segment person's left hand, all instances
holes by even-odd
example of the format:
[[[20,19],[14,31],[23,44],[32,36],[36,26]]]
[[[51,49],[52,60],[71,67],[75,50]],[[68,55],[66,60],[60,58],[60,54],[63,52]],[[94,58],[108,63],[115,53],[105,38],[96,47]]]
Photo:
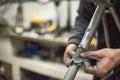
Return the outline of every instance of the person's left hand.
[[[85,67],[86,65],[85,70],[85,71],[89,73],[94,74],[94,75],[102,78],[103,77],[114,68],[118,65],[120,64],[120,49],[113,49],[105,48],[107,49],[103,49],[95,51],[89,51],[81,54],[81,56],[87,58],[91,58],[97,60],[97,61],[96,65],[92,66],[91,66],[89,62],[85,62]]]

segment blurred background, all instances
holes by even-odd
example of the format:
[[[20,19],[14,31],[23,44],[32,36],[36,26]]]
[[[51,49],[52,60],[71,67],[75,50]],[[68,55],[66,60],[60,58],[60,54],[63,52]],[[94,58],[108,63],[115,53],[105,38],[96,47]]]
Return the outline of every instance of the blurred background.
[[[58,80],[63,80],[64,75],[68,68],[63,64],[63,57],[65,49],[67,45],[67,41],[70,35],[72,28],[74,28],[75,19],[77,15],[77,11],[79,4],[80,0],[0,0],[0,76],[6,80]],[[92,80],[92,75],[85,73],[82,66],[79,71],[77,75],[75,80]],[[94,49],[96,45],[96,41],[95,38],[91,44],[91,49]]]
[[[69,31],[69,27],[71,29],[74,25],[74,21],[77,14],[76,13],[77,7],[78,9],[79,0],[2,0],[0,3],[1,4],[0,11],[0,16],[6,19],[7,19],[7,20],[12,27],[15,27],[17,23],[18,22],[19,22],[18,26],[20,24],[25,28],[29,28],[31,23],[31,20],[35,18],[36,18],[44,22],[50,21],[58,27],[62,28],[66,28],[67,27]],[[23,23],[20,23],[21,21]],[[19,21],[20,18],[20,22]]]

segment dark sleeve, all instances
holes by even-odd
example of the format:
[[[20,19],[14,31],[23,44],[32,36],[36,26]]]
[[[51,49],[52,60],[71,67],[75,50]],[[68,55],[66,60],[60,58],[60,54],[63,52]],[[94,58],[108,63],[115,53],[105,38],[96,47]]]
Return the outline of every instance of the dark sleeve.
[[[93,4],[84,0],[80,0],[80,4],[77,13],[78,11],[78,16],[76,17],[75,26],[72,31],[71,34],[71,35],[68,41],[70,43],[74,43],[78,45],[79,45],[79,44],[81,40],[88,25],[90,21],[94,11],[94,7],[95,8]]]

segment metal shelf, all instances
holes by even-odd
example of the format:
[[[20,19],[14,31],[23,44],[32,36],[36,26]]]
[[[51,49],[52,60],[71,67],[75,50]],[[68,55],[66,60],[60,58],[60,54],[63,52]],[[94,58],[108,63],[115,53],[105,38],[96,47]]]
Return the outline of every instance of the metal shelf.
[[[4,35],[0,36],[0,61],[11,64],[12,65],[13,79],[14,80],[21,80],[21,69],[23,69],[36,73],[45,75],[51,77],[59,79],[57,80],[62,80],[64,76],[66,71],[67,71],[67,67],[63,64],[61,62],[61,64],[56,62],[52,62],[40,60],[36,60],[32,59],[24,58],[14,56],[15,52],[14,54],[13,44],[15,43],[11,43],[11,38],[14,39],[20,39],[25,40],[23,39],[27,40],[26,39],[38,42],[42,39],[40,39],[32,38],[23,36],[13,35]],[[78,73],[75,80],[92,80],[92,75],[88,74],[87,74],[83,71],[80,69],[78,72]],[[62,41],[66,46],[66,42],[63,41],[64,40],[60,40],[60,42],[59,42],[57,43],[57,40],[55,45],[59,45],[58,44],[59,43],[60,46]],[[46,42],[49,41],[53,42],[51,43],[55,42],[55,41],[48,39],[50,40],[46,40]]]

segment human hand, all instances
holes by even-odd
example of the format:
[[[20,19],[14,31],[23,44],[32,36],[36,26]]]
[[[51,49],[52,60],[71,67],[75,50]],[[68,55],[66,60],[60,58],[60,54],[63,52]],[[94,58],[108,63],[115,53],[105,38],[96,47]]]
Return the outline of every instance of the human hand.
[[[66,49],[64,53],[64,59],[63,57],[64,65],[65,63],[67,67],[68,65],[69,67],[70,63],[69,59],[72,58],[75,53],[76,49],[77,49],[77,45],[75,44],[69,44],[66,48]]]
[[[91,58],[97,60],[97,61],[96,65],[92,66],[91,66],[89,62],[85,62],[85,67],[86,65],[85,70],[85,71],[89,73],[94,74],[94,75],[102,78],[103,77],[114,68],[118,65],[120,64],[120,49],[113,49],[105,48],[107,49],[103,49],[95,51],[89,51],[81,54],[81,56],[87,58]]]

